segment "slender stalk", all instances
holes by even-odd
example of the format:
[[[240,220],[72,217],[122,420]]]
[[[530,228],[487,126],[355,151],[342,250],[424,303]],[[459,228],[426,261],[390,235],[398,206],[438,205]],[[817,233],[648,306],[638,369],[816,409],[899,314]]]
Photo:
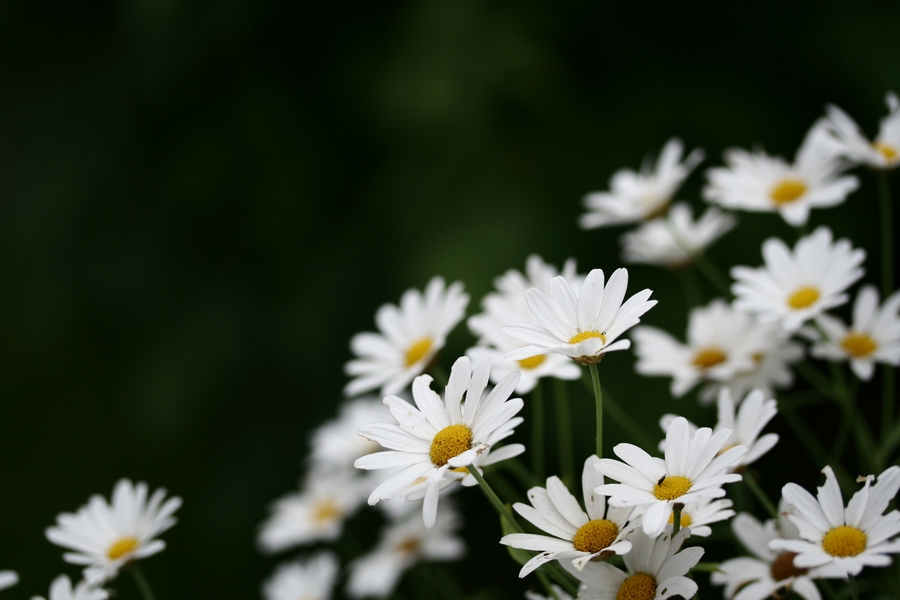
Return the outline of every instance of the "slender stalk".
[[[144,600],[155,600],[155,597],[150,586],[148,581],[141,570],[136,564],[132,564],[129,570],[131,573],[141,593]]]
[[[629,414],[616,403],[614,399],[609,393],[608,389],[604,387],[603,391],[604,411],[609,414],[614,424],[626,432],[630,437],[635,439],[642,448],[654,447],[658,441],[649,434],[635,421],[631,418]]]
[[[537,570],[537,576],[548,595],[548,597],[554,600],[561,600],[546,574],[540,570]]]
[[[679,531],[681,527],[681,516],[684,505],[678,502],[673,505],[673,530],[672,537],[674,537]]]
[[[561,478],[567,485],[573,483],[574,472],[573,445],[573,439],[571,425],[571,414],[566,386],[563,380],[555,379],[555,396],[557,424],[558,450]]]
[[[501,517],[505,519],[512,530],[517,533],[523,533],[524,531],[518,523],[510,510],[499,498],[478,470],[478,469],[470,465],[468,469],[475,479],[490,502]]]
[[[544,478],[544,456],[545,452],[544,447],[544,400],[541,382],[539,381],[533,390],[530,402],[532,410],[531,437],[532,470],[533,476],[536,482],[541,482]]]
[[[744,473],[742,480],[746,486],[753,494],[770,516],[776,520],[779,516],[778,511],[755,480],[750,473]]]
[[[892,212],[889,175],[889,171],[884,171],[878,176],[881,219],[881,238],[882,245],[881,249],[882,267],[882,291],[884,298],[894,290],[893,273],[893,235]]]
[[[693,255],[693,260],[698,269],[709,281],[715,288],[727,298],[731,298],[731,291],[728,281],[721,273],[715,265],[708,259],[704,253],[698,253]]]
[[[596,455],[602,459],[603,421],[603,400],[602,389],[600,385],[597,364],[590,364],[589,368],[591,375],[595,399],[596,413]]]
[[[848,578],[851,595],[853,600],[859,600],[859,595],[855,578],[853,574],[848,573]]]
[[[680,269],[679,277],[688,310],[693,307],[698,306],[702,303],[700,293],[698,288],[694,270],[689,268]]]

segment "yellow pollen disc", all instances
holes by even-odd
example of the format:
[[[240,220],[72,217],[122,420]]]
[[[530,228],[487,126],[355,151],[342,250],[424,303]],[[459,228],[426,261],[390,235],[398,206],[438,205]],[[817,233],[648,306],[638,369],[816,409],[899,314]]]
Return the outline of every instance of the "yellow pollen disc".
[[[444,466],[448,460],[461,454],[470,448],[472,440],[472,431],[466,426],[457,424],[446,427],[437,433],[433,439],[430,451],[430,458],[433,464],[438,467]]]
[[[794,577],[806,574],[809,569],[796,567],[793,562],[796,553],[790,552],[781,552],[772,563],[770,569],[772,577],[775,581],[781,581],[790,577]]]
[[[698,351],[694,356],[692,362],[694,366],[701,370],[705,370],[723,362],[727,359],[727,355],[718,348],[710,347]]]
[[[116,541],[109,549],[107,555],[110,560],[115,560],[134,552],[139,546],[139,539],[132,537],[123,537]]]
[[[407,350],[405,356],[405,366],[409,367],[421,360],[431,348],[433,344],[432,338],[422,338],[413,343]]]
[[[619,532],[618,526],[614,523],[605,519],[594,519],[579,528],[573,539],[573,544],[576,550],[589,553],[596,553],[610,546],[615,540]]]
[[[850,332],[841,342],[842,347],[851,357],[858,358],[864,357],[873,353],[877,348],[877,344],[869,335],[862,333]]]
[[[861,553],[866,549],[867,539],[867,535],[862,531],[855,527],[845,525],[841,525],[832,529],[825,534],[822,541],[822,547],[829,555],[840,557],[855,556]]]
[[[770,193],[770,198],[775,205],[779,206],[793,202],[805,194],[807,187],[805,183],[798,179],[787,178],[779,181],[777,185],[773,187]]]
[[[656,498],[660,500],[673,500],[682,496],[690,490],[692,485],[691,480],[683,476],[666,476],[658,483],[654,485],[653,493]]]
[[[681,523],[680,526],[681,528],[690,527],[692,520],[689,514],[682,512],[681,519],[680,518]],[[673,525],[674,521],[674,511],[669,517],[668,523]]]
[[[664,215],[668,212],[671,202],[670,200],[664,200],[655,207],[644,216],[644,220],[648,221]]]
[[[545,361],[546,355],[539,354],[535,356],[519,360],[518,363],[521,368],[526,369],[532,369],[536,368],[541,365]]]
[[[323,524],[334,520],[342,515],[342,512],[340,508],[335,502],[330,499],[326,499],[317,503],[314,509],[312,517],[316,523]]]
[[[421,542],[419,538],[411,537],[403,540],[396,546],[396,550],[401,553],[411,555],[416,554],[421,546]]]
[[[616,596],[616,600],[655,600],[657,589],[657,584],[655,578],[651,575],[641,572],[633,574],[625,580],[620,587]]]
[[[900,151],[892,146],[883,142],[874,142],[872,145],[874,149],[883,155],[888,162],[892,162],[900,158]]]
[[[809,286],[804,286],[797,289],[787,300],[787,304],[793,309],[798,310],[808,307],[814,303],[819,299],[820,294],[817,288]]]
[[[606,340],[606,336],[600,332],[594,331],[585,331],[583,332],[579,332],[568,341],[569,344],[576,344],[588,339],[593,338],[600,338],[604,343]]]

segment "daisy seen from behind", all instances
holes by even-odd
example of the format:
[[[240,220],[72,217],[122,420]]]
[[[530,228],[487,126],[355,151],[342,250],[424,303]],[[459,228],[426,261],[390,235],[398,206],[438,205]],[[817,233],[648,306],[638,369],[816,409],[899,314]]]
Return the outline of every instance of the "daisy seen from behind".
[[[594,464],[601,474],[620,483],[600,485],[595,491],[609,497],[608,504],[618,507],[642,507],[642,531],[652,537],[659,535],[673,516],[675,504],[683,505],[696,500],[720,498],[726,494],[721,485],[741,480],[741,475],[727,472],[746,452],[747,446],[737,445],[722,451],[732,432],[726,428],[714,433],[710,428],[699,428],[692,435],[687,420],[678,416],[670,426],[666,436],[665,459],[653,457],[639,447],[626,443],[617,444],[612,451],[622,460],[600,459]]]
[[[892,466],[879,475],[876,483],[873,475],[866,476],[862,488],[855,493],[845,508],[840,488],[831,467],[827,466],[823,469],[826,479],[815,497],[795,483],[787,483],[782,490],[784,499],[794,507],[786,515],[799,530],[799,540],[773,540],[769,548],[797,553],[793,564],[799,568],[821,568],[829,573],[824,576],[838,577],[855,576],[865,567],[884,567],[892,563],[889,554],[900,552],[900,540],[895,538],[900,532],[900,513],[896,510],[883,514],[900,489],[900,467]]]
[[[703,150],[695,149],[682,161],[684,149],[682,142],[676,138],[671,138],[664,146],[655,165],[649,158],[645,160],[640,172],[622,168],[611,177],[609,192],[595,192],[586,195],[583,200],[587,212],[579,217],[579,224],[584,230],[606,226],[630,223],[655,217],[665,212],[682,183],[704,157]]]
[[[529,344],[506,355],[506,360],[520,360],[547,353],[561,354],[584,366],[598,363],[606,352],[629,349],[630,340],[615,340],[627,330],[640,322],[640,317],[656,304],[656,300],[649,300],[651,289],[642,290],[623,303],[628,279],[627,269],[621,268],[615,271],[604,286],[604,272],[600,269],[594,269],[588,274],[578,295],[562,276],[551,279],[547,293],[532,288],[526,291],[526,301],[539,324],[523,323],[508,323],[501,328],[504,332]]]
[[[77,585],[73,586],[70,578],[66,575],[59,575],[51,584],[49,594],[47,600],[106,600],[109,596],[109,592],[103,589],[91,585],[85,580],[80,581]],[[35,596],[31,600],[45,600],[43,597]]]
[[[513,505],[514,510],[539,529],[551,535],[520,533],[509,534],[500,539],[500,543],[516,548],[540,552],[526,563],[519,572],[519,578],[524,577],[542,565],[553,560],[570,563],[576,570],[582,570],[588,561],[602,559],[614,554],[626,554],[631,548],[631,543],[625,538],[635,527],[629,525],[632,509],[611,507],[607,510],[605,498],[593,490],[603,484],[603,478],[595,467],[597,456],[591,456],[585,462],[582,475],[583,497],[586,511],[581,508],[576,499],[556,475],[547,479],[546,488],[534,487],[527,492],[531,505],[517,503]]]
[[[900,101],[895,93],[889,91],[885,98],[889,113],[881,121],[877,136],[872,142],[864,135],[855,121],[841,109],[833,105],[827,107],[827,124],[832,134],[841,146],[841,151],[844,156],[855,163],[865,165],[875,169],[886,170],[900,166]]]
[[[265,600],[329,600],[332,595],[339,569],[339,560],[333,553],[323,551],[314,555],[298,560],[279,565],[273,575],[264,582],[262,588],[262,595]]]
[[[368,500],[370,505],[400,495],[418,479],[424,478],[427,482],[423,505],[423,519],[426,527],[432,527],[436,522],[438,499],[442,481],[452,469],[465,468],[473,464],[478,456],[513,433],[514,427],[522,421],[515,417],[524,404],[521,398],[510,398],[519,378],[517,372],[511,373],[485,395],[491,368],[490,360],[481,360],[472,371],[469,357],[458,358],[453,365],[443,399],[429,387],[433,378],[422,374],[414,380],[412,388],[415,407],[395,396],[388,396],[384,400],[397,424],[372,424],[363,426],[358,433],[390,450],[363,456],[354,463],[358,469],[401,469],[374,489]]]
[[[375,318],[379,333],[368,332],[356,334],[351,340],[351,350],[358,357],[345,364],[345,372],[353,378],[344,389],[348,397],[379,388],[383,395],[395,394],[406,388],[413,378],[423,372],[437,353],[445,344],[447,335],[463,318],[469,298],[459,281],[447,287],[441,277],[433,277],[423,293],[411,288],[404,293],[399,305],[385,304],[378,309]]]
[[[845,290],[863,276],[864,271],[861,265],[865,258],[865,250],[852,248],[848,239],[833,240],[831,229],[819,227],[811,234],[800,239],[792,251],[779,238],[769,238],[763,243],[762,250],[765,266],[756,269],[743,266],[732,267],[731,272],[736,281],[731,288],[736,297],[735,306],[739,309],[754,313],[764,322],[779,322],[787,332],[795,332],[804,322],[817,316],[826,310],[845,303],[848,298]]]
[[[110,504],[100,495],[93,495],[87,504],[74,513],[63,513],[57,516],[57,524],[47,529],[45,533],[49,541],[72,551],[62,555],[66,562],[85,566],[84,577],[91,585],[102,583],[116,577],[119,569],[129,562],[142,559],[162,551],[165,547],[165,542],[155,538],[177,522],[173,514],[181,505],[180,497],[165,498],[167,490],[159,488],[148,498],[147,483],[141,482],[135,485],[128,479],[122,479],[115,486]]]

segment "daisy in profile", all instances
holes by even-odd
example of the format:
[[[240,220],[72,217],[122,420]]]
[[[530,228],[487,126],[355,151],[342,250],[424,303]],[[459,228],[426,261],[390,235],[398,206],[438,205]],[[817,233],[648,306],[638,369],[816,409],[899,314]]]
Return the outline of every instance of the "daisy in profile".
[[[623,251],[622,257],[625,262],[650,264],[676,268],[690,264],[696,255],[700,254],[715,241],[735,226],[736,217],[711,206],[697,221],[693,220],[691,209],[688,204],[679,202],[673,206],[667,215],[646,222],[637,229],[622,235],[621,240]]]
[[[77,585],[73,587],[72,582],[67,575],[59,575],[51,584],[48,600],[105,600],[109,597],[109,593],[105,590],[91,585],[86,581],[82,580]],[[31,600],[45,600],[43,597],[35,596]]]
[[[296,600],[300,598],[304,600],[329,600],[332,595],[339,569],[339,560],[333,553],[323,551],[307,558],[279,565],[273,575],[262,584],[262,595],[265,600]]]
[[[516,361],[503,360],[508,353],[525,345],[523,342],[503,332],[500,326],[510,322],[524,322],[538,324],[527,304],[525,293],[527,289],[534,288],[546,293],[549,288],[549,281],[556,276],[563,276],[575,290],[580,289],[585,277],[577,274],[574,260],[567,260],[561,272],[553,266],[546,263],[537,255],[532,255],[527,258],[525,273],[511,270],[495,280],[496,291],[486,295],[482,302],[483,312],[468,318],[468,326],[472,333],[478,337],[478,344],[465,352],[474,361],[489,357],[492,362],[491,380],[495,383],[514,370],[519,370],[521,374],[516,390],[517,394],[526,394],[534,388],[541,377],[554,377],[567,380],[578,379],[581,375],[581,370],[564,356],[556,354],[540,354]]]
[[[792,252],[779,238],[769,238],[763,243],[762,251],[766,266],[754,269],[743,266],[732,267],[731,274],[737,280],[731,287],[736,297],[735,307],[757,314],[762,322],[780,322],[785,331],[794,332],[806,321],[831,308],[845,303],[848,298],[845,291],[864,274],[862,263],[865,258],[865,250],[851,248],[849,240],[843,239],[834,242],[829,228],[819,227],[811,235],[800,238]]]
[[[564,565],[570,573],[588,586],[581,589],[578,596],[579,600],[661,600],[675,596],[692,599],[698,589],[697,584],[685,575],[702,559],[704,548],[696,547],[680,549],[685,539],[690,536],[690,529],[682,529],[672,537],[670,528],[655,538],[645,535],[639,528],[631,535],[632,550],[623,556],[626,572],[606,562],[588,563],[583,570],[577,571],[569,565]]]
[[[653,538],[660,535],[672,517],[674,505],[707,499],[720,498],[726,494],[721,485],[741,480],[741,475],[727,472],[747,451],[747,446],[739,445],[725,449],[725,445],[732,432],[726,428],[714,433],[710,428],[700,428],[691,435],[689,423],[681,416],[671,423],[666,436],[665,460],[652,457],[639,447],[626,443],[617,444],[612,451],[625,462],[610,459],[599,459],[595,464],[600,473],[621,483],[600,485],[595,492],[609,497],[609,505],[619,507],[642,507],[642,531]]]
[[[626,224],[659,216],[667,210],[681,184],[704,157],[702,150],[696,149],[682,161],[683,143],[676,138],[672,138],[665,145],[655,165],[649,159],[645,160],[640,172],[624,169],[617,171],[610,180],[610,191],[589,193],[585,196],[583,202],[587,212],[580,217],[579,224],[583,229],[591,229],[611,225]]]
[[[879,475],[876,483],[872,474],[865,478],[863,488],[855,493],[845,509],[839,485],[831,468],[827,465],[823,470],[826,480],[815,497],[795,483],[787,483],[782,490],[784,499],[794,507],[787,516],[799,530],[799,540],[772,540],[770,549],[797,553],[792,563],[799,568],[827,568],[830,576],[844,577],[857,574],[865,567],[883,567],[891,564],[890,554],[900,552],[900,541],[896,537],[900,532],[900,513],[896,510],[883,514],[900,489],[900,467],[892,466]]]
[[[16,572],[7,570],[3,570],[5,571],[0,571],[0,590],[8,588],[13,586],[20,580]]]
[[[895,93],[889,92],[886,96],[886,103],[888,107],[888,115],[881,120],[878,134],[873,142],[868,140],[854,120],[838,107],[831,105],[827,107],[827,122],[829,129],[841,146],[841,151],[844,156],[855,163],[865,165],[875,169],[886,170],[900,166],[900,101]]]
[[[453,365],[443,399],[429,388],[433,378],[422,374],[414,380],[412,387],[414,406],[395,396],[388,396],[384,400],[397,424],[372,424],[363,426],[358,433],[390,450],[367,455],[357,460],[354,466],[365,470],[395,468],[401,469],[374,489],[368,500],[370,505],[401,495],[412,484],[423,477],[427,482],[423,505],[423,519],[427,528],[435,525],[438,499],[442,481],[450,470],[469,467],[478,456],[513,433],[513,429],[521,420],[513,419],[523,406],[522,398],[509,398],[517,383],[518,373],[511,373],[486,394],[491,365],[489,360],[480,361],[472,371],[469,357],[460,357]]]
[[[604,286],[604,272],[600,269],[594,269],[588,274],[578,295],[564,277],[554,277],[549,283],[548,294],[533,288],[526,291],[526,301],[539,324],[525,323],[508,323],[501,328],[505,332],[529,345],[506,354],[506,360],[521,360],[548,353],[561,354],[584,366],[598,363],[607,352],[630,348],[630,340],[615,340],[640,321],[640,317],[657,303],[648,299],[652,290],[645,289],[631,297],[623,304],[628,278],[627,270],[619,268],[609,278],[608,285]]]
[[[553,560],[570,563],[579,572],[589,560],[600,560],[614,554],[626,554],[631,548],[631,543],[625,538],[635,527],[628,527],[632,509],[607,508],[604,496],[595,493],[594,489],[605,482],[595,467],[597,456],[591,456],[585,461],[582,478],[583,496],[586,512],[579,505],[577,500],[566,488],[559,478],[554,476],[547,479],[546,488],[534,487],[528,491],[529,505],[518,503],[513,505],[514,510],[535,526],[550,535],[522,533],[509,534],[501,538],[500,542],[511,547],[540,552],[526,563],[519,572],[519,577],[523,578],[542,565]]]
[[[447,334],[463,319],[469,296],[463,292],[462,285],[459,281],[446,288],[443,278],[435,277],[427,285],[424,294],[414,289],[406,290],[401,299],[400,306],[385,304],[378,309],[375,318],[380,333],[358,333],[351,340],[351,350],[358,357],[345,364],[345,372],[353,378],[343,390],[349,396],[380,388],[382,395],[396,394],[405,388],[414,377],[422,373],[445,343]]]
[[[877,362],[896,366],[900,364],[900,292],[894,292],[879,308],[879,293],[874,286],[868,285],[861,288],[854,303],[852,325],[848,327],[841,320],[826,314],[820,315],[816,320],[820,331],[826,336],[823,340],[819,331],[811,330],[803,332],[817,343],[810,350],[813,356],[834,361],[849,361],[852,371],[862,380],[870,380]]]
[[[838,153],[837,145],[823,123],[819,121],[810,129],[797,153],[794,163],[790,164],[779,157],[771,157],[761,151],[750,152],[739,149],[729,149],[725,154],[726,167],[717,167],[707,171],[708,183],[703,191],[704,199],[727,208],[761,212],[778,212],[788,224],[796,227],[806,224],[810,209],[835,206],[843,202],[849,194],[858,187],[857,177],[841,175],[846,165]]]
[[[173,497],[165,500],[166,490],[159,488],[148,498],[148,485],[142,481],[135,485],[129,480],[123,478],[115,486],[110,505],[103,496],[95,495],[90,498],[88,504],[80,508],[77,513],[63,513],[57,516],[57,525],[46,529],[45,536],[53,543],[74,551],[63,554],[64,561],[74,564],[85,565],[84,578],[92,585],[103,583],[115,577],[119,569],[129,562],[142,559],[162,551],[166,543],[156,537],[177,523],[173,514],[181,505],[181,498]]]

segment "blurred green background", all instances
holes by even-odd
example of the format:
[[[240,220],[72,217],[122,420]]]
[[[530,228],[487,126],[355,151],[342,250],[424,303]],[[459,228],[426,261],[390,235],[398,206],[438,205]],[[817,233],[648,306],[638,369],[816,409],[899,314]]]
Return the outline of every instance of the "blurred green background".
[[[790,156],[827,101],[843,106],[873,134],[887,89],[900,90],[900,4],[793,2],[715,3],[492,2],[446,1],[294,3],[240,0],[84,2],[5,0],[0,5],[0,363],[3,402],[0,406],[0,568],[18,569],[23,581],[7,597],[42,595],[58,572],[78,573],[42,535],[59,512],[75,510],[93,493],[109,494],[120,476],[146,480],[184,498],[179,524],[165,535],[169,548],[143,565],[159,597],[253,598],[277,561],[256,552],[253,538],[271,500],[295,487],[307,446],[307,432],[339,405],[350,336],[372,328],[376,308],[437,274],[466,283],[472,314],[495,277],[535,252],[557,264],[574,255],[582,270],[619,267],[618,229],[578,231],[581,195],[605,187],[614,169],[634,167],[673,134],[708,152],[704,166],[718,164],[724,147],[763,145],[768,152]],[[634,418],[653,430],[661,412],[677,410],[703,418],[691,399],[673,406],[666,380],[636,378],[629,352],[603,362],[604,381],[620,402],[642,403]],[[877,255],[873,181],[862,173],[863,186],[852,203],[812,216]],[[683,337],[685,306],[676,277],[653,268],[634,268],[630,291],[651,287],[661,304],[644,319]],[[742,216],[740,228],[716,247],[720,263],[759,264],[759,241],[772,234],[794,237],[778,217]],[[469,594],[486,585],[484,557],[452,571]],[[446,366],[472,342],[464,327],[457,329],[444,356]],[[587,453],[593,445],[592,409],[584,392],[586,427],[577,442]],[[512,562],[497,597],[522,597]],[[490,510],[476,491],[464,498],[469,521]],[[474,552],[505,560],[490,530]],[[679,194],[699,206],[700,171]],[[129,579],[120,580],[121,598],[138,597]],[[806,460],[809,487],[820,468]],[[782,481],[764,482],[774,494]]]

